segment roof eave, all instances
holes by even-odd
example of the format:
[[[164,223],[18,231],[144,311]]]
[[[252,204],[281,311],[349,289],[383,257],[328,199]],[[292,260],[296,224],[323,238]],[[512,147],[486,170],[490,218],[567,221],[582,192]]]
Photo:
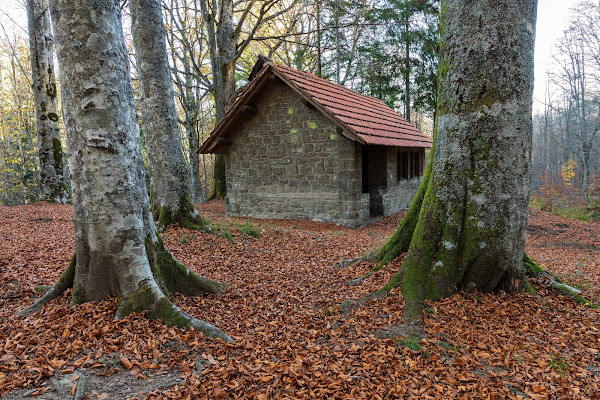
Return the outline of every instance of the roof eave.
[[[249,83],[247,88],[227,111],[209,136],[196,152],[199,154],[220,154],[225,153],[227,148],[232,142],[227,138],[221,140],[235,122],[240,113],[244,113],[244,107],[256,92],[262,87],[268,76],[268,70],[274,68],[263,68],[259,74]],[[248,108],[253,110],[253,107]]]

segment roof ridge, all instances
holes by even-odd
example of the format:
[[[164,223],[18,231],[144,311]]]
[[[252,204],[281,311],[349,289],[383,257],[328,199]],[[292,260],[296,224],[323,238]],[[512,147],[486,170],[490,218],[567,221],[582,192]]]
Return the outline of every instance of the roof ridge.
[[[318,76],[310,72],[298,70],[282,64],[277,63],[272,60],[267,60],[265,64],[269,63],[276,67],[283,68],[292,72],[302,74],[326,83],[332,86],[338,87],[344,90],[364,97],[377,103],[384,105],[389,108],[382,100],[375,97],[358,91],[354,89],[349,88],[341,84]]]

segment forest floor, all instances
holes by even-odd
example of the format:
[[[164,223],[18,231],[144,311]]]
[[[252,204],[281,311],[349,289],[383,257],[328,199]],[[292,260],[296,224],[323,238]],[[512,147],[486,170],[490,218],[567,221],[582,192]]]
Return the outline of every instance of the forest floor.
[[[402,320],[403,297],[397,288],[384,299],[370,301],[359,309],[344,312],[339,306],[345,299],[358,299],[386,284],[402,261],[397,260],[354,287],[345,283],[370,271],[373,266],[365,262],[340,268],[340,260],[358,257],[381,245],[394,232],[402,214],[382,218],[366,228],[354,231],[330,224],[295,220],[264,220],[224,218],[223,202],[197,205],[203,215],[232,232],[233,241],[172,226],[163,235],[168,248],[192,270],[230,285],[225,295],[186,298],[176,294],[175,303],[190,314],[217,325],[235,339],[233,345],[207,339],[200,333],[167,327],[138,315],[114,321],[115,298],[69,308],[70,292],[51,302],[40,312],[23,319],[14,313],[36,299],[35,285],[53,285],[75,250],[71,206],[40,204],[0,208],[0,398],[21,399],[30,396],[40,399],[205,399],[274,399],[297,398],[342,399],[380,399],[403,398],[426,399],[467,398],[600,399],[600,310],[583,306],[549,288],[542,279],[532,282],[538,294],[460,294],[426,306],[426,339],[396,336],[397,326]],[[600,223],[569,220],[543,212],[531,211],[528,228],[527,251],[541,266],[582,290],[585,297],[600,304]],[[256,228],[259,238],[250,235]]]

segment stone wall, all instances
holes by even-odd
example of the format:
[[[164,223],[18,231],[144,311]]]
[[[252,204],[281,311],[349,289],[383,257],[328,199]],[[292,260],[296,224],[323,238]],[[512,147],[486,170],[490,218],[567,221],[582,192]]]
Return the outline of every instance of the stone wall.
[[[355,228],[365,225],[369,219],[369,195],[361,194],[361,146],[342,136],[337,127],[318,111],[306,103],[303,98],[286,85],[276,80],[263,93],[253,106],[258,110],[257,114],[241,123],[231,136],[233,142],[226,157],[226,172],[227,186],[226,213],[233,216],[247,216],[261,218],[296,218],[330,222]]]

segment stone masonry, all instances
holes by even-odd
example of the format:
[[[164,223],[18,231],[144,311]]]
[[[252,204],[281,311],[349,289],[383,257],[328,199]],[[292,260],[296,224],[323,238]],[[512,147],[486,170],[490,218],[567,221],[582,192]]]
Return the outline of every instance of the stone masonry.
[[[232,142],[226,155],[226,172],[227,188],[226,209],[227,215],[267,218],[307,219],[330,222],[352,228],[358,228],[367,224],[370,218],[370,194],[362,192],[362,145],[343,136],[340,131],[329,119],[307,102],[291,88],[276,78],[262,92],[253,106],[257,111],[256,115],[246,118],[230,135]],[[396,152],[395,148],[389,148],[387,160],[387,189],[382,189],[383,205],[383,214],[388,215],[408,206],[420,182],[419,178],[398,182],[396,178]]]
[[[285,84],[276,82],[266,89],[255,105],[258,113],[240,125],[232,136],[233,142],[226,157],[227,187],[226,211],[229,215],[265,218],[293,218],[326,221],[355,228],[365,225],[369,220],[368,197],[361,193],[360,159],[356,157],[357,150],[354,142],[342,136],[330,121]]]

